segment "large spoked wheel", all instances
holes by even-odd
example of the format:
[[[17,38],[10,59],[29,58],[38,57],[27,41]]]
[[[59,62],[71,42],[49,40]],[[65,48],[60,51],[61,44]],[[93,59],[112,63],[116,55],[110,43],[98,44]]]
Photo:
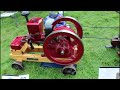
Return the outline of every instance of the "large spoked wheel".
[[[83,31],[81,26],[79,22],[74,18],[69,16],[64,16],[66,17],[63,17],[59,19],[58,19],[54,22],[53,22],[52,26],[53,24],[52,29],[54,30],[56,24],[57,24],[62,21],[68,21],[74,24],[75,27],[77,31],[76,35],[77,34],[82,40],[83,35]]]
[[[62,65],[68,65],[73,64],[77,62],[81,59],[82,55],[83,55],[84,49],[81,39],[80,40],[79,36],[72,32],[65,30],[58,30],[60,31],[55,31],[48,35],[45,40],[44,43],[43,48],[45,56],[50,60],[55,63]]]
[[[23,70],[24,68],[23,64],[21,63],[23,62],[19,62],[15,61],[12,65],[12,68],[18,70]]]
[[[73,65],[66,66],[62,69],[62,73],[65,75],[69,74],[72,75],[76,75],[76,67],[72,64]]]

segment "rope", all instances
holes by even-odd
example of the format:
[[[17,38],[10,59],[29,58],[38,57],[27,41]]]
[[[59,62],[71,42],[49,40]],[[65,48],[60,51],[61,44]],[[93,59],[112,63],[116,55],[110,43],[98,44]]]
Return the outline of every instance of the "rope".
[[[103,38],[90,36],[83,36],[83,38],[91,38],[100,39],[111,40],[110,38]]]
[[[84,28],[120,28],[120,26],[98,26],[100,27],[94,26],[81,26]]]

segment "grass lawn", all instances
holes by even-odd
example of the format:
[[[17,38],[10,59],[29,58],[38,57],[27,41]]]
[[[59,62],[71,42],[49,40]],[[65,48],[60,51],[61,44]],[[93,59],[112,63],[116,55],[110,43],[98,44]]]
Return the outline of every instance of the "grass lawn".
[[[10,59],[9,55],[10,53],[10,44],[13,39],[17,36],[24,35],[26,35],[28,31],[27,30],[25,18],[18,13],[16,14],[17,20],[16,19],[18,26],[16,27],[15,23],[15,19],[10,17],[8,18],[4,18],[0,19],[1,21],[1,46],[0,44],[1,50],[1,75],[6,74],[11,74],[18,75],[29,74],[31,80],[32,79],[97,79],[98,77],[99,67],[104,66],[119,66],[119,58],[116,53],[117,49],[107,49],[106,50],[105,45],[110,45],[110,40],[105,39],[85,38],[82,39],[83,44],[85,49],[84,54],[77,66],[77,74],[74,76],[68,75],[64,76],[61,72],[61,69],[57,68],[46,68],[40,67],[40,63],[30,62],[24,62],[25,68],[25,70],[23,71],[15,70],[11,68],[11,64],[12,64],[14,60]],[[79,21],[82,26],[119,26],[119,14],[113,11],[65,11],[65,16],[70,16],[75,18]],[[118,28],[87,28],[83,27],[83,30],[84,36],[91,36],[103,38],[111,38],[118,35]],[[45,18],[48,14],[50,12],[46,11],[37,11],[35,12],[31,12],[31,15],[30,13],[29,18],[36,17],[41,17]]]

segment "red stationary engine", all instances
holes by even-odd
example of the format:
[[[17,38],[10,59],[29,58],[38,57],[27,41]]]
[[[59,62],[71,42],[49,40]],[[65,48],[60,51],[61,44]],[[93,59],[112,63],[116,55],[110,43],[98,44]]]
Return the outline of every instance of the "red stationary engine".
[[[71,17],[60,17],[52,23],[52,27],[50,32],[48,33],[48,32],[46,29],[44,33],[43,31],[44,29],[43,18],[33,18],[29,20],[26,17],[27,22],[27,26],[29,34],[26,36],[21,37],[17,38],[11,43],[11,47],[16,48],[17,46],[19,50],[22,43],[18,43],[21,42],[26,42],[30,44],[32,50],[33,48],[34,50],[34,45],[33,47],[32,43],[38,44],[43,43],[43,47],[44,55],[45,56],[50,60],[55,63],[62,65],[68,65],[77,63],[81,58],[83,54],[84,50],[84,48],[81,40],[83,35],[82,29],[81,25],[77,22],[77,20]],[[76,29],[77,30],[73,30],[72,28],[65,24],[58,27],[55,26],[60,23],[64,21],[68,21],[74,24],[74,25]],[[15,44],[17,41],[17,45]],[[47,35],[44,34],[46,34],[47,32]]]
[[[74,75],[76,74],[76,70],[75,66],[78,61],[80,60],[83,55],[84,51],[84,48],[81,40],[83,35],[82,27],[81,26],[77,20],[71,17],[64,17],[60,14],[56,14],[52,13],[43,20],[43,18],[33,18],[29,20],[28,19],[29,12],[27,11],[25,11],[21,14],[26,17],[28,31],[28,35],[24,36],[17,36],[12,42],[10,46],[11,46],[11,54],[10,54],[13,59],[16,59],[16,63],[15,61],[12,65],[13,68],[19,69],[23,69],[23,65],[22,62],[23,60],[28,61],[32,60],[34,62],[38,62],[47,63],[49,65],[48,63],[52,62],[54,62],[51,64],[56,64],[59,66],[64,66],[62,72],[63,70],[63,74],[70,74]],[[75,26],[76,30],[75,31],[72,26],[72,29],[71,26],[67,25],[66,22],[70,22]],[[36,52],[40,52],[44,54],[36,54]],[[40,46],[36,46],[35,44],[42,45]],[[29,52],[33,52],[32,54]]]

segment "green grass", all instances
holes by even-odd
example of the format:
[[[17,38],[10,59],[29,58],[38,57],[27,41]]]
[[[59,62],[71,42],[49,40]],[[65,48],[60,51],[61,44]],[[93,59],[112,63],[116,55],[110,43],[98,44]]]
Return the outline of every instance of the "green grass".
[[[91,38],[83,38],[82,40],[85,49],[84,54],[77,66],[77,74],[74,76],[69,75],[65,76],[61,73],[61,69],[57,68],[46,68],[40,67],[40,64],[38,63],[32,62],[24,62],[25,68],[25,70],[23,71],[15,70],[11,68],[11,64],[12,64],[14,60],[10,59],[9,55],[10,53],[10,44],[11,42],[16,36],[25,35],[27,34],[27,31],[25,18],[20,15],[20,13],[18,13],[16,14],[18,23],[18,27],[16,27],[15,23],[15,19],[8,17],[10,18],[2,18],[1,21],[1,65],[1,75],[6,74],[15,74],[17,75],[28,74],[30,75],[30,79],[97,79],[98,77],[99,67],[104,66],[119,66],[119,59],[116,52],[118,50],[114,49],[107,49],[106,50],[105,45],[110,45],[110,40],[97,39]],[[82,26],[119,26],[119,17],[118,13],[111,11],[65,11],[65,16],[70,16],[75,18],[79,21]],[[92,36],[104,38],[111,38],[118,35],[118,28],[83,28],[84,36]],[[45,18],[48,14],[50,12],[44,11],[37,11],[35,12],[31,12],[31,15],[30,13],[29,18],[36,17],[41,17]]]

